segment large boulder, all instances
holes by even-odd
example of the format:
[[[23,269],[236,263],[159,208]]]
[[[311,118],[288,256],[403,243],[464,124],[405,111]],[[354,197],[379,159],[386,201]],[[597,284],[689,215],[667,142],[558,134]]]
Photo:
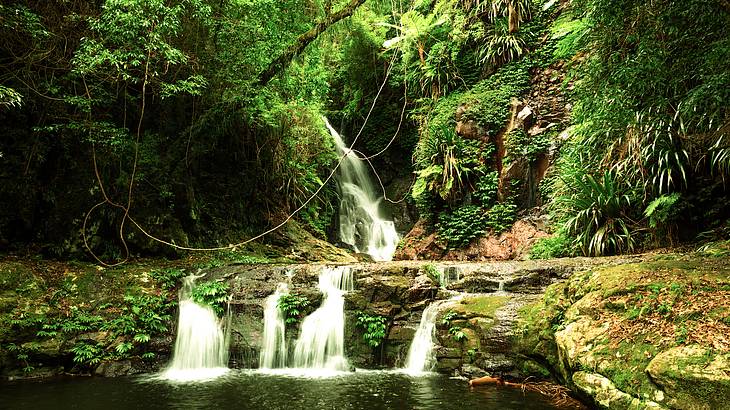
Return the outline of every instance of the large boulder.
[[[646,370],[654,382],[663,388],[665,397],[666,403],[673,408],[694,410],[725,409],[730,409],[730,353],[719,354],[708,349],[697,346],[681,346],[660,353],[650,362]]]
[[[580,371],[573,374],[572,381],[580,392],[589,397],[601,408],[606,409],[637,409],[664,409],[666,408],[652,401],[643,401],[628,394],[620,390],[607,378],[599,374],[584,371]]]

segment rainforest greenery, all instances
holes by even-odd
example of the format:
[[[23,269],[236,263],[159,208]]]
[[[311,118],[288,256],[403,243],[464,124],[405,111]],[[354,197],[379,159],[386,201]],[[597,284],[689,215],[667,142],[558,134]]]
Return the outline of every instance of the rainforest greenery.
[[[149,238],[139,229],[181,246],[213,246],[239,242],[279,223],[302,205],[294,220],[313,235],[335,241],[338,203],[337,185],[330,179],[315,199],[307,202],[326,180],[338,159],[322,118],[326,116],[350,140],[359,135],[356,149],[370,155],[386,150],[371,161],[388,188],[399,178],[407,181],[396,193],[447,249],[464,248],[482,236],[508,231],[516,220],[535,212],[547,216],[553,236],[536,245],[533,257],[627,253],[667,245],[724,238],[730,233],[728,191],[730,168],[730,4],[725,0],[652,1],[616,0],[138,0],[12,2],[0,4],[0,248],[15,251],[34,245],[47,256],[90,259],[90,251],[108,263],[133,255],[169,255],[174,250]],[[109,331],[136,336],[116,352],[123,355],[158,327],[140,312],[157,299],[129,299],[130,321]],[[95,344],[86,344],[75,350],[80,363],[96,359]],[[209,286],[199,294],[219,307],[224,290]],[[96,326],[93,318],[73,318],[74,325]],[[46,332],[70,331],[55,322]]]

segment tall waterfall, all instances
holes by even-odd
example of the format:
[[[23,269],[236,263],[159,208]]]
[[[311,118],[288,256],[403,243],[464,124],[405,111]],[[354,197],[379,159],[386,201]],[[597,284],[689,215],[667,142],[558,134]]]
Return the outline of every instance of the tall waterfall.
[[[287,356],[287,349],[285,337],[285,319],[281,309],[277,306],[281,296],[288,293],[288,287],[286,283],[279,283],[274,294],[267,297],[264,308],[264,327],[262,344],[262,348],[260,356],[260,368],[266,369],[281,368],[286,366]]]
[[[443,304],[457,300],[461,298],[460,295],[449,299],[434,302],[427,306],[423,313],[417,330],[415,334],[407,355],[406,372],[414,374],[431,371],[436,362],[434,349],[435,341],[435,328],[439,310]]]
[[[319,288],[323,295],[322,305],[315,311],[304,319],[301,325],[301,332],[295,347],[293,362],[294,367],[301,368],[342,371],[348,370],[349,366],[344,354],[344,292],[353,289],[353,276],[349,267],[345,266],[324,267],[319,276]]]
[[[172,361],[162,375],[164,379],[184,381],[207,379],[221,375],[228,371],[227,365],[228,359],[228,338],[222,328],[223,324],[218,318],[211,307],[198,304],[193,301],[192,294],[195,280],[201,276],[191,275],[183,278],[183,285],[179,293],[179,314],[177,336]]]
[[[340,165],[338,181],[341,194],[341,199],[339,213],[339,232],[340,240],[352,246],[356,252],[363,252],[368,254],[376,261],[391,261],[399,240],[393,221],[382,219],[380,208],[381,197],[377,194],[366,165],[363,160],[350,150],[339,134],[324,117],[325,123],[337,146],[338,153],[346,156]]]

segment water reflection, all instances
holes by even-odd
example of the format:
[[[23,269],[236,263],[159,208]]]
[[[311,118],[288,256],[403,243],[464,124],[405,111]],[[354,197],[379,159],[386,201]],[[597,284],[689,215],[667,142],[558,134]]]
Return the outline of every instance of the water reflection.
[[[300,374],[267,374],[254,371],[232,371],[218,379],[201,383],[170,383],[149,377],[104,379],[100,378],[76,379],[61,379],[43,382],[16,382],[0,384],[0,401],[2,408],[17,409],[82,409],[101,408],[109,410],[137,408],[152,409],[284,409],[288,410],[299,409],[313,410],[322,409],[425,409],[452,410],[467,408],[536,410],[556,408],[540,396],[532,393],[523,394],[519,389],[501,388],[494,386],[470,390],[464,380],[453,380],[436,374],[415,377],[394,371],[359,371],[352,373],[342,373],[329,377],[310,378]]]

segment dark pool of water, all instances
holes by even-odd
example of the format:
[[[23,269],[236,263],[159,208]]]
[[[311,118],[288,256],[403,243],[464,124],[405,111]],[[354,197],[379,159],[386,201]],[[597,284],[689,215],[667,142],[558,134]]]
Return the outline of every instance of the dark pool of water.
[[[515,409],[524,410],[557,409],[542,396],[508,387],[486,386],[470,390],[465,380],[455,380],[439,375],[414,377],[394,372],[358,372],[334,377],[317,379],[283,375],[265,375],[250,371],[233,371],[213,381],[193,383],[172,383],[143,377],[125,378],[65,378],[42,381],[7,382],[0,384],[0,409],[44,409],[256,409],[268,410],[277,409],[339,409],[437,409],[441,410],[462,409]]]

